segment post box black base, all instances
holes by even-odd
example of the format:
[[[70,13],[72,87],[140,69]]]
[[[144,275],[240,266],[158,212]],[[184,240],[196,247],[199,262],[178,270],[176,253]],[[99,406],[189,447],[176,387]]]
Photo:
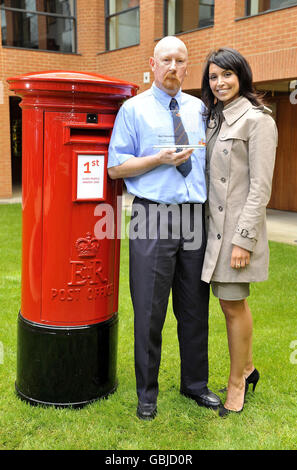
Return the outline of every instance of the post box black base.
[[[33,405],[38,405],[62,407],[82,407],[101,398],[105,398],[116,390],[117,386],[116,367],[118,327],[118,314],[114,315],[110,320],[92,325],[69,327],[43,325],[26,320],[19,313],[18,324],[17,377],[15,385],[18,396]]]

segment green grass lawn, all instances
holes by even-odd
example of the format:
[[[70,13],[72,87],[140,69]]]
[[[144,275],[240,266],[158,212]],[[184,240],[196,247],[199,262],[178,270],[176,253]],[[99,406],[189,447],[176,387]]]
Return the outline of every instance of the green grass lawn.
[[[136,399],[133,357],[133,313],[129,294],[128,271],[128,240],[122,240],[120,283],[118,365],[119,388],[108,400],[100,400],[79,410],[33,407],[20,400],[15,394],[14,385],[16,374],[16,333],[17,317],[20,306],[21,226],[21,205],[0,205],[0,254],[1,258],[0,291],[0,449],[55,449],[154,450],[235,449],[297,449],[297,372],[296,355],[290,345],[297,337],[297,284],[296,279],[297,247],[275,243],[270,244],[271,261],[269,282],[253,285],[249,302],[254,317],[254,362],[262,375],[255,393],[249,392],[243,413],[222,419],[214,411],[198,407],[195,403],[179,394],[179,356],[176,331],[176,323],[170,303],[163,333],[163,350],[159,380],[160,388],[157,419],[149,422],[140,421],[136,416]],[[210,371],[209,386],[215,393],[226,384],[229,364],[224,318],[216,300],[211,296],[209,348]]]

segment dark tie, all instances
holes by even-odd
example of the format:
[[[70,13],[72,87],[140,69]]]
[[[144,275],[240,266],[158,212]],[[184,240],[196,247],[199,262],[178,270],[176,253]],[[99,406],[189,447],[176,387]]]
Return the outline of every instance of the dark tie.
[[[172,97],[169,107],[171,111],[173,119],[174,130],[175,142],[176,144],[185,145],[189,145],[188,137],[179,114],[179,107],[176,99]],[[189,174],[192,168],[191,156],[187,161],[176,167],[179,172],[185,177]],[[182,148],[177,148],[176,152],[182,151]]]

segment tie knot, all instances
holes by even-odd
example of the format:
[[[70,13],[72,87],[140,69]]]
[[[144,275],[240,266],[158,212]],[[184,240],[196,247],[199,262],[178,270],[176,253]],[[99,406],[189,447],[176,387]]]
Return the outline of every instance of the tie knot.
[[[174,98],[172,98],[170,102],[169,107],[171,111],[178,111],[179,108],[177,100]]]

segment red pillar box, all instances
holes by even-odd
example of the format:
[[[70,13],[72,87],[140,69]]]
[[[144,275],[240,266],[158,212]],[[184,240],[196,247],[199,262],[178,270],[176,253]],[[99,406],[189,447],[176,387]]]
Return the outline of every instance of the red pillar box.
[[[118,309],[118,292],[120,240],[115,238],[98,239],[94,234],[99,204],[109,204],[113,208],[114,232],[116,237],[120,208],[117,199],[121,194],[121,182],[110,180],[107,175],[107,151],[115,116],[123,100],[136,94],[136,85],[91,73],[57,71],[28,74],[8,79],[10,89],[22,97],[23,123],[23,188],[22,293],[21,309],[18,320],[18,348],[16,390],[20,397],[33,404],[46,404],[60,406],[81,406],[113,392],[117,385],[116,368]]]

